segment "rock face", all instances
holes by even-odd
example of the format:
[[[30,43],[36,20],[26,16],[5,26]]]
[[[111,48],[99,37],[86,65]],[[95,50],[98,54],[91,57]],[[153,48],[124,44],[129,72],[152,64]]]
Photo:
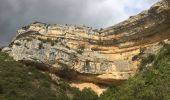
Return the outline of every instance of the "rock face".
[[[136,16],[132,16],[127,20],[114,26],[105,29],[95,30],[89,27],[83,27],[67,25],[64,26],[60,25],[50,25],[42,23],[36,22],[23,28],[18,30],[16,38],[11,43],[8,47],[4,48],[3,51],[9,53],[15,60],[20,61],[27,63],[37,64],[38,67],[42,69],[47,70],[60,76],[65,78],[78,80],[102,84],[118,84],[122,81],[127,79],[135,74],[138,68],[138,65],[140,61],[140,56],[150,53],[155,53],[162,47],[160,41],[169,42],[167,40],[170,36],[170,0],[164,0],[159,2],[154,5],[148,10],[141,13]]]

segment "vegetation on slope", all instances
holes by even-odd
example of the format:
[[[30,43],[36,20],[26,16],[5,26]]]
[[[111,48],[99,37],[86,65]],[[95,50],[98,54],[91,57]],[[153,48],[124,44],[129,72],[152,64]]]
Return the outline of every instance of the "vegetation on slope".
[[[33,66],[26,66],[20,63],[15,61],[6,54],[1,52],[0,53],[0,100],[96,100],[98,97],[96,93],[95,93],[90,89],[85,89],[82,91],[80,91],[76,88],[72,88],[67,84],[63,82],[56,83],[55,81],[51,80],[51,77],[47,74],[49,73],[45,73],[38,70]]]
[[[130,79],[120,86],[118,87],[110,87],[100,98],[100,100],[170,100],[170,45],[165,44],[163,48],[160,51],[158,55],[148,55],[148,57],[143,59],[140,66],[140,72],[134,77]]]

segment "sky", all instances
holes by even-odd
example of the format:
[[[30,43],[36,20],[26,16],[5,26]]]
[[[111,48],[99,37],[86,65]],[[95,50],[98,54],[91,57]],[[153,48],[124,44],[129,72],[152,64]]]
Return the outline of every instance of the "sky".
[[[144,10],[148,9],[148,8],[159,0],[0,0],[0,47],[6,45],[15,37],[16,33],[17,30],[24,26],[36,21],[51,24],[62,24],[83,25],[89,26],[95,28],[103,28],[111,26],[129,18],[129,16],[132,16],[137,14]]]

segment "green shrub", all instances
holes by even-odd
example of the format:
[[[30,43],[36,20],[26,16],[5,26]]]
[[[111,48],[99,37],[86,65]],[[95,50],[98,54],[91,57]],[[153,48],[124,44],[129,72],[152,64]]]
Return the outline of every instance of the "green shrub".
[[[73,100],[98,100],[98,95],[93,91],[89,88],[84,88],[82,91],[76,94],[75,95],[73,98]]]
[[[145,69],[147,64],[151,64],[155,59],[156,58],[154,54],[147,54],[149,55],[145,58],[143,58],[139,67],[140,69],[139,70],[141,71]]]

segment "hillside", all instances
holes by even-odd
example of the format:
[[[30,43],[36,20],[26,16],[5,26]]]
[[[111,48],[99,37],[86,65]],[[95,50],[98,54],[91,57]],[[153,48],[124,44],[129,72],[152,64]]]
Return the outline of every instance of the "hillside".
[[[157,55],[162,47],[166,44],[170,44],[170,0],[162,0],[155,4],[149,9],[140,13],[136,16],[132,16],[128,19],[116,25],[106,28],[96,29],[86,26],[62,25],[51,25],[44,23],[39,22],[35,22],[29,25],[25,26],[18,30],[15,38],[11,42],[8,47],[3,48],[2,51],[8,54],[16,61],[17,61],[28,66],[34,66],[43,72],[46,72],[55,76],[61,78],[72,86],[80,89],[87,88],[91,88],[100,95],[109,86],[119,86],[125,81],[139,73],[141,60],[150,54]]]
[[[10,56],[9,58],[8,54],[7,54],[0,52],[0,100],[73,100],[78,100],[82,98],[85,98],[88,94],[88,96],[87,100],[98,99],[97,94],[96,94],[90,89],[84,89],[82,92],[80,91],[76,88],[71,88],[69,85],[53,75],[49,75],[49,73],[40,71],[34,66],[27,66],[18,62],[14,61]]]

